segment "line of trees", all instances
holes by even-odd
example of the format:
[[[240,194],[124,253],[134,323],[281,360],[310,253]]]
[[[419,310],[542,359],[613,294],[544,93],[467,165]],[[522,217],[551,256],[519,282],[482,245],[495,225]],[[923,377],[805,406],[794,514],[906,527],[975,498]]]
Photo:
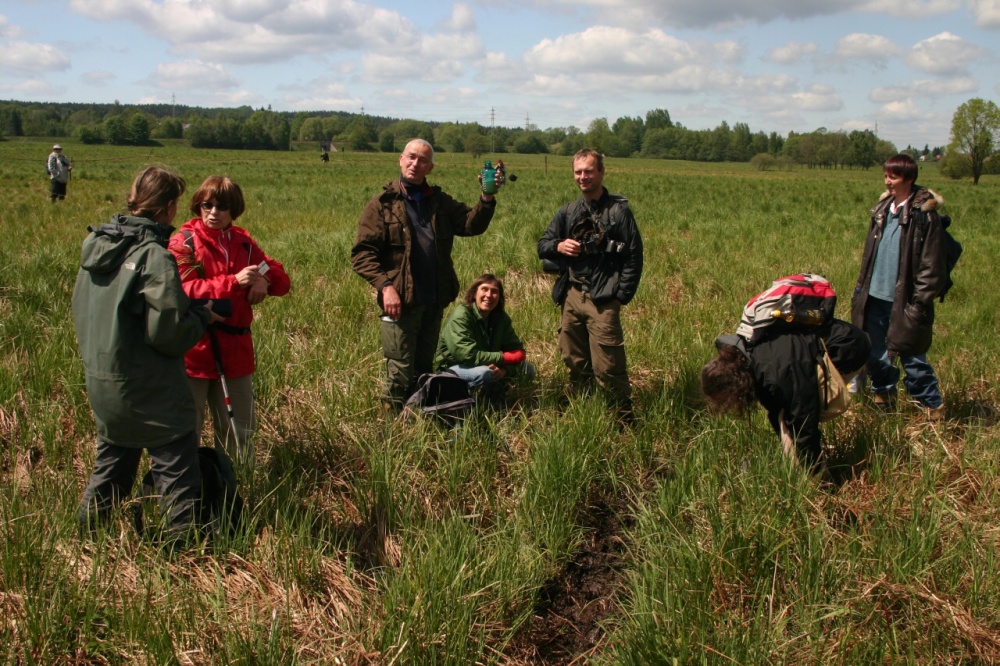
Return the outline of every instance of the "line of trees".
[[[811,168],[871,168],[897,152],[897,147],[868,130],[828,132],[824,127],[808,133],[753,132],[746,123],[722,123],[711,130],[693,130],[673,121],[665,108],[652,109],[643,117],[620,117],[612,124],[605,118],[597,118],[584,130],[573,126],[542,129],[530,124],[523,128],[485,127],[477,123],[430,122],[339,112],[280,112],[243,106],[236,108],[205,108],[161,104],[145,105],[8,102],[0,103],[0,136],[76,136],[81,142],[120,145],[149,145],[159,139],[185,139],[195,148],[289,150],[292,141],[310,141],[356,151],[377,150],[395,153],[408,138],[421,137],[431,142],[437,150],[475,154],[512,152],[523,154],[549,153],[569,156],[586,145],[613,157],[641,157],[716,162],[749,162],[761,170],[801,165]],[[973,98],[955,112],[950,146],[945,148],[903,149],[915,157],[942,157],[942,172],[954,177],[971,177],[977,183],[982,173],[1000,172],[997,150],[1000,139],[1000,111],[994,103]]]

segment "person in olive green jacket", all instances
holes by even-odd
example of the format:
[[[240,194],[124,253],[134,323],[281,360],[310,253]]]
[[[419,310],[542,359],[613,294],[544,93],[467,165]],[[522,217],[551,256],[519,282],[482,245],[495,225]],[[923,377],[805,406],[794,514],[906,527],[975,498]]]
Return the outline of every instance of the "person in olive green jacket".
[[[84,528],[106,521],[114,507],[131,494],[143,449],[148,449],[156,491],[173,532],[179,537],[197,522],[197,507],[201,492],[201,478],[195,434],[195,409],[183,359],[185,352],[202,338],[210,322],[219,320],[209,307],[193,307],[182,289],[175,260],[166,248],[185,180],[164,168],[148,167],[135,178],[127,202],[132,215],[117,214],[98,229],[93,228],[83,244],[81,264],[71,300],[78,344],[85,369],[86,386],[97,427],[97,453],[94,469],[79,505],[78,518]]]
[[[534,367],[525,361],[526,356],[523,343],[515,332],[511,319],[505,310],[505,297],[502,283],[496,276],[486,273],[476,279],[465,293],[464,301],[453,308],[442,330],[435,359],[437,369],[450,371],[464,379],[474,389],[480,389],[513,375],[534,376]]]

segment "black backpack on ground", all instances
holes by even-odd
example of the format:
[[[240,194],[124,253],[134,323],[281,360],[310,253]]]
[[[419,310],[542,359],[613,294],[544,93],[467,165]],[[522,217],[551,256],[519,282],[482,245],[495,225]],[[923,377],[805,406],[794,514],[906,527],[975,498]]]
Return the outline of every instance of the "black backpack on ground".
[[[429,415],[452,421],[460,419],[467,415],[475,404],[468,383],[460,377],[450,372],[425,373],[418,378],[416,390],[405,403],[404,412]]]

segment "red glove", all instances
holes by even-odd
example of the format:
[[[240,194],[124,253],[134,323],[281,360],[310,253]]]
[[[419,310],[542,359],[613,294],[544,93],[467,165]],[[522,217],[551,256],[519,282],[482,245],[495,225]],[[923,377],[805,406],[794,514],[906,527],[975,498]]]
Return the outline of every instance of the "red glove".
[[[516,350],[510,351],[503,352],[502,363],[506,365],[510,365],[522,363],[525,359],[526,355],[524,350]]]

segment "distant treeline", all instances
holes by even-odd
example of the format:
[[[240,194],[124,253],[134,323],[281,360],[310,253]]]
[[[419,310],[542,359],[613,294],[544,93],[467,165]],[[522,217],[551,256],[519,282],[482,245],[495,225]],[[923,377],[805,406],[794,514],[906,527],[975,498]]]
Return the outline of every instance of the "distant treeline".
[[[894,145],[869,131],[829,132],[823,128],[804,134],[752,132],[747,123],[722,123],[712,130],[692,130],[672,121],[666,109],[653,109],[643,117],[620,117],[611,125],[605,117],[594,120],[585,131],[573,126],[542,129],[529,125],[525,128],[487,127],[474,123],[428,122],[341,112],[281,112],[244,106],[236,108],[206,108],[166,104],[129,105],[0,101],[0,137],[31,136],[74,137],[84,143],[105,143],[115,145],[147,145],[159,139],[183,139],[196,148],[288,150],[292,141],[309,141],[343,150],[397,152],[408,138],[420,137],[429,141],[440,151],[473,153],[546,153],[570,155],[582,147],[592,147],[612,157],[642,157],[712,162],[751,162],[761,170],[797,165],[819,168],[872,167],[898,151]],[[906,149],[915,156],[940,156],[942,148]]]

